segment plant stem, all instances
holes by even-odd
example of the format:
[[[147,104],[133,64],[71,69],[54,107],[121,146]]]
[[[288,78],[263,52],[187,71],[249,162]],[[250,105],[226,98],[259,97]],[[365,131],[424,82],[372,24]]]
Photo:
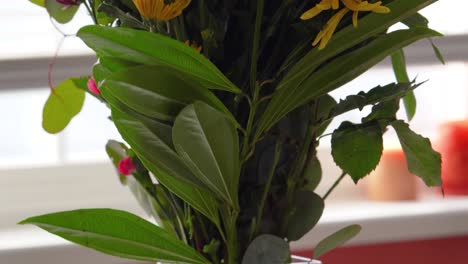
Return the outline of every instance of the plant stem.
[[[94,8],[94,1],[90,0],[89,1],[85,1],[83,2],[89,13],[93,20],[94,24],[98,25],[98,23],[96,15]]]
[[[275,171],[280,157],[281,151],[281,146],[282,146],[281,142],[277,142],[276,145],[275,149],[275,153],[272,166],[269,171],[267,183],[263,192],[262,198],[257,214],[257,218],[250,236],[250,240],[258,233],[258,229],[261,223],[261,221],[265,205],[271,186]]]
[[[333,191],[339,184],[344,178],[347,174],[347,173],[343,171],[341,175],[340,176],[331,187],[326,193],[323,197],[323,200],[325,200]]]

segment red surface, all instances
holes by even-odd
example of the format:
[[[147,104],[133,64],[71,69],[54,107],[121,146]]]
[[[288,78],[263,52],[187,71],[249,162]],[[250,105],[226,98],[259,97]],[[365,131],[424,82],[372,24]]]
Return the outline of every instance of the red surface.
[[[320,258],[324,264],[468,264],[468,236],[464,237],[459,237],[420,241],[416,241],[392,243],[340,248],[327,254]],[[311,257],[311,252],[298,252],[297,255]]]
[[[441,126],[440,133],[441,131],[439,146],[440,151],[442,155],[442,177],[445,191],[447,194],[462,195],[468,194],[468,121],[457,121],[447,123]]]

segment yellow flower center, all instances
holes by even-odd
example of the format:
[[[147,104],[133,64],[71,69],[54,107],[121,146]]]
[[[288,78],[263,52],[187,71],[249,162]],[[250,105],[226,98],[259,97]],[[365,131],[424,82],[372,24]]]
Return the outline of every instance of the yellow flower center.
[[[190,4],[191,0],[174,0],[168,4],[165,0],[133,0],[133,2],[137,8],[139,12],[142,17],[149,20],[164,21],[168,21],[180,15],[185,8]]]
[[[360,11],[364,11],[378,13],[389,13],[390,11],[389,7],[382,6],[382,2],[380,1],[373,3],[369,3],[368,1],[356,0],[323,0],[312,8],[303,13],[300,18],[304,20],[312,19],[318,15],[323,11],[329,10],[331,9],[336,10],[340,8],[340,2],[345,6],[334,15],[330,19],[327,23],[319,33],[315,39],[313,43],[314,46],[320,43],[319,49],[323,49],[327,45],[341,20],[349,11],[353,11],[352,19],[354,27],[358,27],[358,17]]]

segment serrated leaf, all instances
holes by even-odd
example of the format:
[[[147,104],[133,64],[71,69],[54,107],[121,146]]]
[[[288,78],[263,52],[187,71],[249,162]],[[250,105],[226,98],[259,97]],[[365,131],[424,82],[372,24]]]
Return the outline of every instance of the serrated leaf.
[[[442,184],[441,177],[441,155],[432,149],[430,140],[419,135],[412,131],[404,121],[399,120],[391,123],[397,134],[406,157],[407,165],[409,171],[423,179],[427,186],[439,186]]]
[[[379,103],[376,105],[372,107],[372,111],[369,115],[362,119],[362,122],[365,123],[370,122],[375,120],[378,121],[382,120],[387,121],[387,123],[396,119],[396,113],[398,112],[399,108],[399,102],[396,100],[390,100],[392,101],[387,101]]]
[[[350,175],[354,182],[356,183],[365,176],[375,169],[379,162],[383,149],[382,130],[378,123],[374,122],[362,124],[353,124],[349,122],[343,122],[338,129],[333,132],[332,139],[332,155],[335,162],[343,171]]]
[[[248,247],[242,260],[242,264],[282,264],[287,263],[290,257],[289,245],[286,241],[278,237],[271,235],[265,234],[267,235],[261,235],[254,239]]]
[[[160,261],[201,264],[211,263],[209,261],[171,234],[139,217],[123,211],[108,209],[83,209],[80,210],[56,213],[33,217],[20,222],[20,224],[33,224],[45,230],[77,244],[108,254],[129,259],[154,262]]]
[[[306,103],[332,91],[349,82],[363,73],[392,53],[420,39],[432,36],[436,36],[440,34],[427,28],[416,28],[412,29],[395,31],[380,37],[363,47],[340,57],[339,59],[335,60],[324,66],[305,80],[299,84],[293,83],[277,91],[273,97],[259,122],[255,138],[259,138],[263,132],[269,129],[287,114],[296,108]]]
[[[238,135],[235,126],[227,116],[203,102],[196,102],[188,106],[178,115],[173,127],[173,140],[175,148],[186,164],[197,178],[205,184],[213,193],[222,198],[232,206],[238,209],[238,184],[240,172],[239,149]]]
[[[320,241],[314,249],[314,258],[317,258],[334,249],[343,245],[348,241],[355,237],[355,236],[359,234],[362,228],[358,225],[351,225],[340,230]]]
[[[301,190],[296,193],[294,197],[293,205],[289,219],[287,233],[287,237],[289,241],[295,241],[300,239],[306,234],[317,224],[321,217],[323,213],[324,207],[324,202],[322,198],[313,192],[308,190]]]
[[[81,28],[77,35],[91,48],[95,50],[99,55],[113,57],[149,65],[157,65],[165,67],[171,70],[185,80],[189,81],[193,81],[205,88],[225,90],[235,93],[241,92],[213,63],[190,47],[181,42],[162,35],[144,31],[126,28],[116,28],[97,26],[86,26]]]
[[[42,125],[45,131],[53,134],[58,133],[64,129],[69,123],[81,110],[84,103],[85,95],[84,91],[78,88],[76,80],[72,79],[68,79],[61,83],[52,90],[44,106]]]
[[[62,4],[55,0],[45,0],[45,6],[50,16],[60,23],[63,24],[70,22],[73,18],[78,10],[79,6],[75,5],[69,6]]]

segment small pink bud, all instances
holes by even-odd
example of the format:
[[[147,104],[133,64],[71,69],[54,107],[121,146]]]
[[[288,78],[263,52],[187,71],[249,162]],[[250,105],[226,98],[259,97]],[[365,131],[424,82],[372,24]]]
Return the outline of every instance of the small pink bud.
[[[88,80],[87,85],[90,92],[96,95],[100,95],[101,93],[97,86],[96,82],[94,78],[95,77],[92,77]]]
[[[118,166],[118,170],[120,174],[128,176],[136,171],[136,166],[133,162],[130,157],[126,157],[119,161]]]

